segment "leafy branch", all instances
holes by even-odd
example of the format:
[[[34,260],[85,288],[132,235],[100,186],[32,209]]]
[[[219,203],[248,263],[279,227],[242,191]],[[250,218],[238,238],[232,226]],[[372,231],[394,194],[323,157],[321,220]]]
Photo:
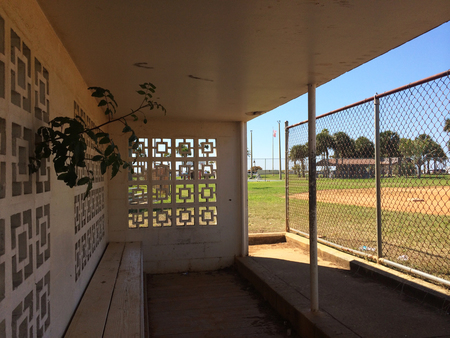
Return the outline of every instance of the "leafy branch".
[[[131,163],[122,159],[119,149],[112,139],[109,133],[105,133],[101,128],[111,123],[120,122],[124,125],[122,133],[130,135],[128,141],[133,151],[139,155],[141,151],[139,140],[134,131],[127,122],[127,117],[132,117],[134,121],[139,121],[138,114],[142,114],[144,125],[148,122],[146,117],[145,110],[161,109],[166,115],[166,109],[152,98],[156,88],[152,83],[139,84],[140,88],[137,93],[143,97],[140,106],[124,116],[113,118],[117,111],[118,105],[113,95],[109,90],[99,87],[90,87],[92,97],[99,99],[98,106],[104,109],[104,113],[108,116],[108,121],[97,126],[91,127],[78,115],[74,118],[66,117],[57,117],[49,122],[49,126],[39,128],[37,133],[42,141],[35,144],[34,156],[30,157],[29,168],[31,173],[37,172],[40,168],[42,161],[53,156],[53,164],[58,180],[63,180],[68,187],[87,185],[85,199],[89,194],[94,182],[94,172],[89,164],[96,163],[100,165],[101,176],[105,174],[108,168],[111,168],[111,179],[116,176],[120,169],[132,169]],[[87,152],[89,138],[93,144],[96,155],[90,156]]]

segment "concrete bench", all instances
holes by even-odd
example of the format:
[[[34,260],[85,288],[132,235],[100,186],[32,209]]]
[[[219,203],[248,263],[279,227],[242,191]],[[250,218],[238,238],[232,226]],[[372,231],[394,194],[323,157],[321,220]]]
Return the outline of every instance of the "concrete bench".
[[[128,243],[109,243],[103,256],[79,304],[66,333],[65,337],[77,338],[84,337],[94,338],[99,337],[144,337],[144,310],[143,265],[142,244],[138,241]]]

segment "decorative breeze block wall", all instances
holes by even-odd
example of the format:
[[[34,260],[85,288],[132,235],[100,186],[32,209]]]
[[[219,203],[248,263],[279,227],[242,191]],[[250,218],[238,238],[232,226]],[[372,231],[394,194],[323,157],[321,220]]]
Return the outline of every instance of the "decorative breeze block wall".
[[[48,337],[51,322],[50,305],[51,297],[50,273],[51,221],[50,190],[51,186],[49,161],[43,162],[40,171],[34,175],[28,175],[28,159],[39,139],[36,132],[39,127],[44,125],[49,121],[50,107],[50,82],[49,72],[39,59],[34,56],[29,44],[11,27],[7,21],[0,17],[0,337]]]
[[[100,166],[98,162],[88,163],[86,168],[80,168],[78,173],[79,177],[88,175],[88,170],[93,170],[95,178],[93,188],[85,199],[85,186],[75,187],[74,206],[74,236],[75,242],[74,246],[75,256],[75,273],[74,275],[75,281],[79,280],[87,264],[94,253],[105,236],[105,189],[104,178],[101,174],[100,170]],[[74,102],[74,115],[81,117],[88,127],[94,127],[94,124],[86,112],[81,108],[77,102]],[[85,138],[88,149],[87,148],[86,157],[92,157],[97,154],[94,148],[94,142],[88,137]]]
[[[217,140],[204,138],[139,138],[141,153],[139,157],[130,150],[130,159],[134,160],[133,167],[134,173],[129,175],[128,200],[129,204],[128,225],[131,229],[152,227],[153,228],[199,226],[206,226],[217,225],[218,210],[217,205],[217,177],[218,173],[217,162]]]

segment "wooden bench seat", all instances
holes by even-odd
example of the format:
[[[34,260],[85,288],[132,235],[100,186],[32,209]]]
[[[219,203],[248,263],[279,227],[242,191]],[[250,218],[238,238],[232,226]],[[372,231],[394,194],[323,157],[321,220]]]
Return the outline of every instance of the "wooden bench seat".
[[[101,337],[144,337],[144,304],[143,281],[143,265],[142,246],[141,242],[131,242],[129,243],[109,243],[103,256],[86,290],[67,330],[65,337],[75,338],[86,337],[92,338]]]

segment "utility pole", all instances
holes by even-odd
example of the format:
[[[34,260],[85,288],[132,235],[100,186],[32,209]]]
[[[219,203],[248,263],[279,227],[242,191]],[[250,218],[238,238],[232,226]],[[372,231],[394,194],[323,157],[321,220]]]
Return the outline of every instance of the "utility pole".
[[[274,130],[272,127],[272,138],[271,136],[272,140],[272,175],[273,177],[274,169],[274,136],[273,134]]]
[[[252,140],[252,130],[250,130],[251,136],[251,154],[250,171],[251,173],[250,178],[253,178],[253,155]]]
[[[281,141],[280,124],[281,120],[276,121],[278,122],[279,144],[279,179],[282,180],[281,159]]]

